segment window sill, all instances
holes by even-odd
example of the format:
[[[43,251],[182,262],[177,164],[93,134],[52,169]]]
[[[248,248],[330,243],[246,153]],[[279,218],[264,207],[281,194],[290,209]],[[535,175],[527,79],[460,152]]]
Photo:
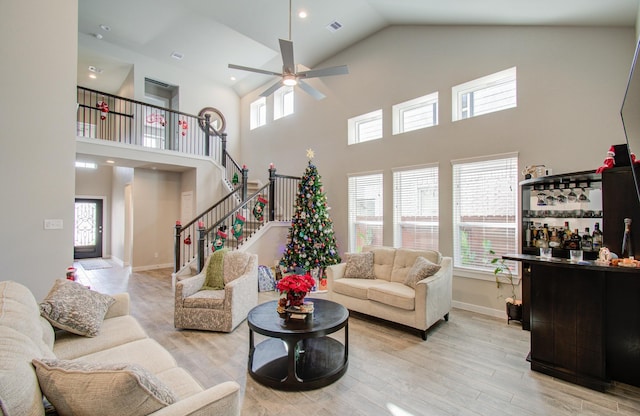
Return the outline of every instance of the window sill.
[[[495,283],[496,277],[493,273],[489,272],[484,272],[476,270],[458,267],[454,267],[453,271],[454,277],[461,277],[480,280],[490,281]],[[514,284],[517,285],[519,284],[521,279],[519,275],[514,274]]]

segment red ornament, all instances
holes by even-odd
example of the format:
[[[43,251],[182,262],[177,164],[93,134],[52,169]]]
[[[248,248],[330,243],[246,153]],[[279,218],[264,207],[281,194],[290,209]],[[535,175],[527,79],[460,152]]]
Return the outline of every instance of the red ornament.
[[[106,101],[98,101],[96,106],[100,111],[101,112],[100,117],[101,120],[105,120],[108,113],[109,113],[109,109],[108,105]]]
[[[188,124],[186,120],[179,120],[178,123],[179,126],[182,127],[182,131],[181,134],[182,136],[186,136],[186,131],[188,128]]]

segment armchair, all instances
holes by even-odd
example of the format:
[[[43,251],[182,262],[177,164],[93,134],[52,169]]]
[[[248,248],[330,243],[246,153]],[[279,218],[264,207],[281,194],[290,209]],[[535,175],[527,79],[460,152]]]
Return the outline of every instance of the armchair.
[[[246,318],[249,310],[258,304],[258,255],[235,250],[224,253],[223,262],[224,290],[201,290],[206,279],[206,272],[213,255],[208,257],[201,272],[197,275],[176,282],[175,291],[174,325],[176,328],[231,332]]]

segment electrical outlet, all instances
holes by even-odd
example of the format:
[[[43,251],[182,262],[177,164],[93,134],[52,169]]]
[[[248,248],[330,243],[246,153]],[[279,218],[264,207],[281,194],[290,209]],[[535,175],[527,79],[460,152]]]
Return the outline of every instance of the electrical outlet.
[[[63,229],[63,220],[61,219],[45,219],[44,222],[44,229],[46,230]]]

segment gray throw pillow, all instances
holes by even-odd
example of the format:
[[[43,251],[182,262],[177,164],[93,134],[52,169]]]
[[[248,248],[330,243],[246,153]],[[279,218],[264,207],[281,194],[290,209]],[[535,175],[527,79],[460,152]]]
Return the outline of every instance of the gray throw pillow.
[[[346,268],[344,278],[350,278],[375,279],[374,270],[374,252],[366,252],[364,253],[346,253]]]
[[[177,401],[176,395],[153,374],[139,366],[131,364],[98,364],[89,362],[52,359],[32,360],[42,392],[60,415],[92,415],[92,416],[121,414],[134,415],[147,415]]]
[[[407,274],[405,279],[404,284],[411,287],[415,289],[417,282],[431,276],[435,274],[440,270],[441,266],[434,263],[419,255],[416,259],[413,265]]]
[[[93,291],[78,283],[65,279],[57,279],[45,299],[39,304],[41,315],[51,323],[55,328],[63,329],[76,334],[89,337],[94,337],[98,334],[108,308],[116,301],[113,297]]]

